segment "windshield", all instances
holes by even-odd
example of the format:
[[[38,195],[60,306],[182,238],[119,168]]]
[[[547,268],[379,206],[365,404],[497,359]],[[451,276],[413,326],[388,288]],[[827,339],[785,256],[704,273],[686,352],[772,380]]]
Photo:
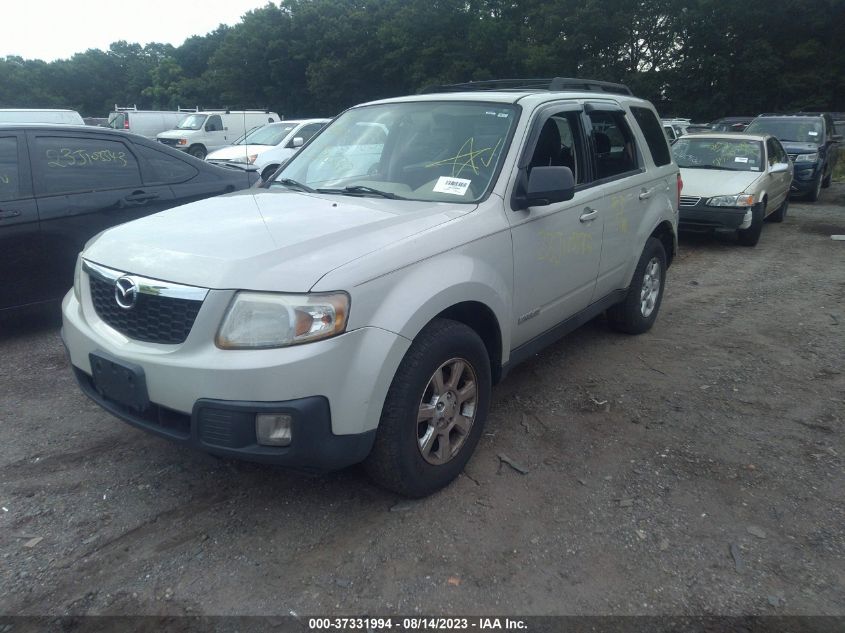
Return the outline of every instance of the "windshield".
[[[761,171],[762,165],[762,142],[742,139],[711,139],[686,136],[677,140],[672,147],[672,153],[679,167],[686,168],[714,169],[734,171]]]
[[[290,161],[275,179],[279,185],[292,182],[321,192],[366,195],[386,194],[405,199],[433,201],[475,202],[485,195],[503,155],[517,117],[517,109],[513,105],[472,102],[426,102],[396,103],[359,107],[347,111],[327,127]]]
[[[200,114],[194,114],[186,117],[178,123],[175,129],[194,130],[198,130],[202,128],[208,115]]]
[[[252,130],[236,142],[236,144],[276,146],[296,127],[296,124],[268,124]]]
[[[113,112],[109,114],[107,126],[114,129],[124,129],[124,123],[126,116],[124,113],[119,113]]]
[[[751,133],[769,133],[783,142],[795,142],[819,144],[823,142],[823,129],[820,119],[810,118],[792,118],[788,119],[768,118],[763,118],[753,121],[744,131]]]

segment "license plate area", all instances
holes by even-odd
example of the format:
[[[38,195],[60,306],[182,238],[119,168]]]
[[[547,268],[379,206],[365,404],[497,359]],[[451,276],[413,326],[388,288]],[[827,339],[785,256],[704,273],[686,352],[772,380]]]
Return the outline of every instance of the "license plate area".
[[[140,412],[149,407],[149,400],[144,371],[140,366],[115,360],[98,353],[90,353],[89,357],[92,373],[92,380],[95,390],[102,396],[112,401]]]

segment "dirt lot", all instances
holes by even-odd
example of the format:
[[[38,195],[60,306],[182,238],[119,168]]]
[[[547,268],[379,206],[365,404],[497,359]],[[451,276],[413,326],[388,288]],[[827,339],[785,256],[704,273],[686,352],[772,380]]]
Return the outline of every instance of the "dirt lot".
[[[407,502],[370,485],[359,468],[315,479],[198,454],[137,431],[100,410],[78,391],[65,360],[55,319],[43,317],[2,323],[0,350],[0,614],[415,614],[845,614],[845,242],[832,241],[830,234],[845,234],[845,185],[836,184],[815,204],[793,203],[784,225],[768,224],[756,249],[740,247],[731,236],[686,238],[670,276],[661,315],[653,331],[637,338],[613,334],[600,318],[518,368],[496,390],[486,433],[464,476],[440,493],[419,502]],[[502,456],[526,468],[525,475],[501,461]]]

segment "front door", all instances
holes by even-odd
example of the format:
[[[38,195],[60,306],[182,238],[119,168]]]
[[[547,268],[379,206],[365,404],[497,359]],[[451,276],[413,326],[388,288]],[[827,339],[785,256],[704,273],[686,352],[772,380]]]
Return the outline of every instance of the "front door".
[[[602,225],[597,208],[601,196],[593,189],[587,187],[588,181],[585,141],[581,119],[581,107],[576,105],[563,105],[545,109],[536,116],[525,153],[519,167],[526,177],[534,166],[567,166],[573,171],[576,187],[574,198],[569,201],[515,211],[507,210],[511,225],[514,264],[513,333],[512,346],[517,347],[540,335],[587,307],[593,295],[601,253]]]

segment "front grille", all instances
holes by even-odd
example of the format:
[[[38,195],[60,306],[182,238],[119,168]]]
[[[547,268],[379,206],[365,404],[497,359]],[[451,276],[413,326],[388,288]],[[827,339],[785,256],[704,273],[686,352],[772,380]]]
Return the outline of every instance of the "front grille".
[[[702,197],[690,196],[685,196],[681,195],[680,198],[679,206],[684,207],[692,206],[696,206],[700,201]]]
[[[166,344],[178,344],[185,341],[192,327],[202,305],[202,301],[139,293],[135,305],[130,309],[121,308],[116,302],[114,281],[103,279],[95,275],[89,275],[92,300],[97,315],[111,327],[132,339],[147,342]]]
[[[221,165],[225,165],[231,162],[230,159],[208,159],[207,162],[214,164]]]
[[[157,139],[160,143],[171,146],[176,146],[177,144],[177,139],[167,138],[159,138]]]

